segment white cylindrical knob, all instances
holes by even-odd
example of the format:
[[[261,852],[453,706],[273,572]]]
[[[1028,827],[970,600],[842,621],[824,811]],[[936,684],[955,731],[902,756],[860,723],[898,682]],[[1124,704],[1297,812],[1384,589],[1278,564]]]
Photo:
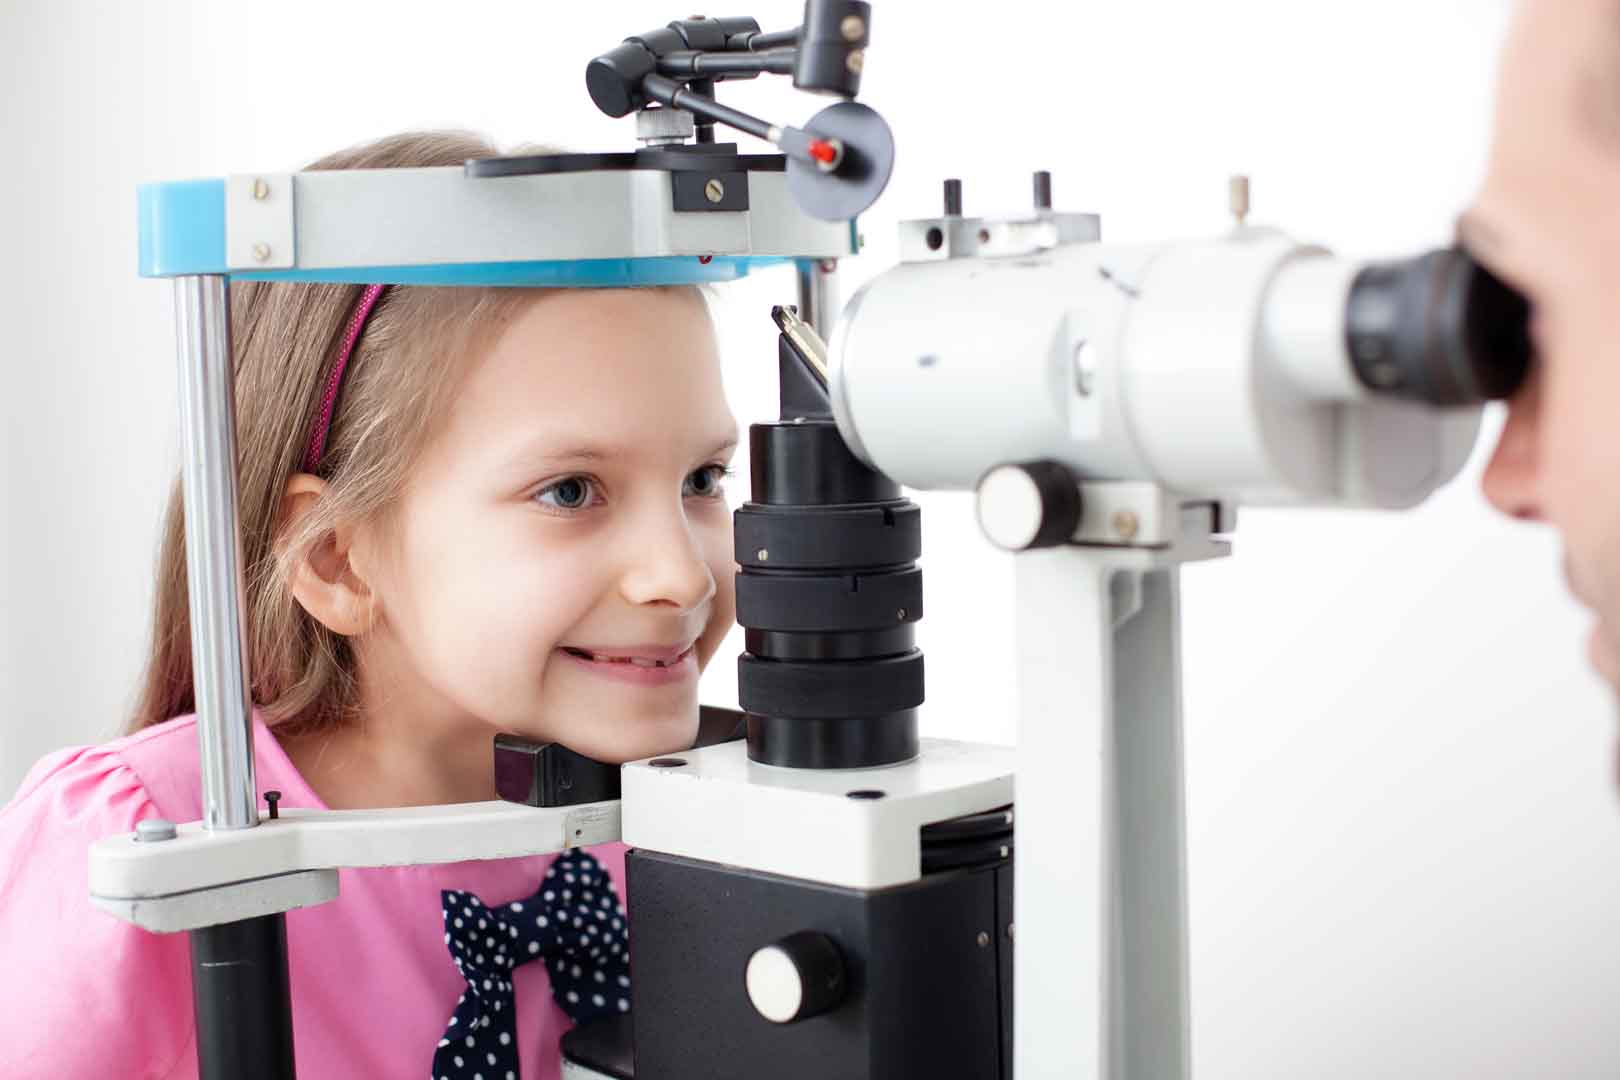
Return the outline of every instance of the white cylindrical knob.
[[[786,1024],[825,1012],[842,1002],[845,990],[845,974],[842,956],[836,945],[825,935],[811,931],[802,931],[759,949],[750,957],[745,974],[746,989],[751,1002],[762,1017],[775,1023]]]
[[[1081,504],[1078,485],[1072,473],[1063,465],[1049,461],[1000,466],[989,471],[977,486],[977,513],[981,529],[990,542],[1005,550],[1019,551],[1062,544],[1072,538],[1080,523]]]

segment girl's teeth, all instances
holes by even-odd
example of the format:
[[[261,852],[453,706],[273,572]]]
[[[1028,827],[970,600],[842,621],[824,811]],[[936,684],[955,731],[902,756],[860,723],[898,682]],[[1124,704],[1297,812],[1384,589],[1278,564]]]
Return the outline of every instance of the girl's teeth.
[[[597,656],[582,650],[569,647],[564,647],[566,651],[581,658],[601,663],[632,664],[639,667],[648,668],[666,668],[676,661],[662,661],[638,657],[617,657]]]

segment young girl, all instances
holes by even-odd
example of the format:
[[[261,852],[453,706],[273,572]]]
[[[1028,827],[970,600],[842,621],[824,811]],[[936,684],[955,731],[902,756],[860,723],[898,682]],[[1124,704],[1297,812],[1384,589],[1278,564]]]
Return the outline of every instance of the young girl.
[[[283,792],[283,805],[322,808],[390,807],[493,799],[492,736],[503,731],[561,743],[600,760],[622,761],[690,746],[698,724],[697,679],[734,619],[732,536],[722,483],[738,431],[722,394],[716,344],[703,297],[693,288],[507,290],[280,283],[231,284],[247,628],[259,790]],[[342,872],[338,899],[286,915],[296,1060],[302,1077],[556,1076],[557,1039],[571,1019],[628,1008],[622,913],[593,859],[575,852],[553,869],[553,857]],[[0,1076],[194,1076],[196,1051],[187,935],[150,935],[90,906],[86,890],[88,846],[150,817],[183,822],[201,817],[181,501],[175,487],[160,554],[152,656],[130,735],[106,745],[61,751],[39,762],[0,817],[0,950],[11,976],[0,996]],[[406,134],[325,158],[310,168],[445,166],[498,152],[474,136]],[[464,915],[511,920],[515,960],[500,959],[511,992],[490,994],[456,930]],[[557,893],[598,906],[602,965],[562,950],[544,918]],[[614,888],[622,888],[623,847],[596,849]]]

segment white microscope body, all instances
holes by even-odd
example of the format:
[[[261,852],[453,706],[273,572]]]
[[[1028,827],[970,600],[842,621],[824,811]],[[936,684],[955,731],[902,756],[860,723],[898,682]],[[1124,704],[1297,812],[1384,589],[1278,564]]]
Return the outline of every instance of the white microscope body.
[[[1096,218],[1051,213],[1038,176],[1035,215],[993,222],[946,216],[902,225],[902,262],[852,297],[832,338],[829,362],[834,412],[843,438],[861,459],[906,484],[923,489],[977,489],[980,522],[990,540],[1016,552],[1017,651],[1016,1066],[1017,1077],[1185,1077],[1190,1075],[1178,566],[1227,554],[1237,504],[1409,508],[1457,473],[1478,434],[1479,407],[1438,408],[1377,393],[1357,376],[1347,318],[1361,266],[1269,230],[1239,227],[1221,238],[1122,248],[1096,242]]]

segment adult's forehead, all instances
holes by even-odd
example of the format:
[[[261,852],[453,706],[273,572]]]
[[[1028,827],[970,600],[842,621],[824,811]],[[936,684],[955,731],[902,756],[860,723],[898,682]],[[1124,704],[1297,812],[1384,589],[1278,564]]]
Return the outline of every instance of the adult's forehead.
[[[1620,118],[1620,0],[1520,0],[1503,50],[1497,106],[1500,116],[1537,119],[1554,130],[1571,130],[1579,123],[1594,120],[1593,107],[1607,99]]]
[[[1527,0],[1519,5],[1501,56],[1489,165],[1472,217],[1505,240],[1540,241],[1523,233],[1537,225],[1558,229],[1565,215],[1589,215],[1582,194],[1602,195],[1604,203],[1613,202],[1612,184],[1620,171],[1620,0]],[[1613,123],[1605,124],[1595,106],[1607,97],[1613,104]]]

